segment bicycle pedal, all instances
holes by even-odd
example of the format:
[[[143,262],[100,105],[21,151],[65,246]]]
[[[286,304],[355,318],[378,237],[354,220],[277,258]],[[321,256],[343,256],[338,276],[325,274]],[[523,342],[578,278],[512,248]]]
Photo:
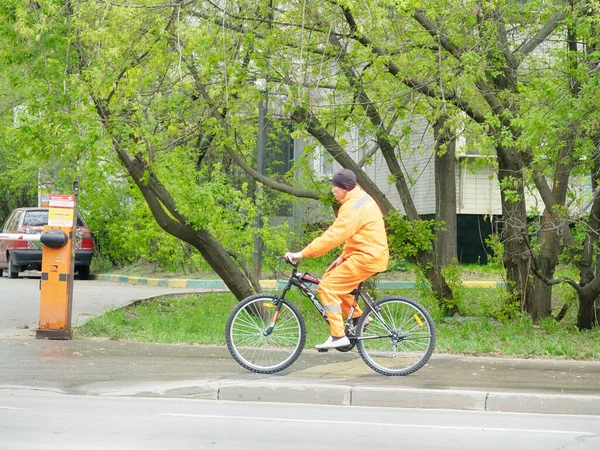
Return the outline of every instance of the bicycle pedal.
[[[328,352],[329,349],[317,349],[319,353],[321,353]]]

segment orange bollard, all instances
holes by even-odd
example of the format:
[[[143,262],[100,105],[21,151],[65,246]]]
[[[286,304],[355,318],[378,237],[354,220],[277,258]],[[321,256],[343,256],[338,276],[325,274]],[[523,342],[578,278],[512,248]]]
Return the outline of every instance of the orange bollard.
[[[74,256],[73,227],[45,226],[41,237],[42,247],[42,271],[40,285],[40,304],[39,327],[36,331],[36,339],[71,339],[72,334],[71,325]]]

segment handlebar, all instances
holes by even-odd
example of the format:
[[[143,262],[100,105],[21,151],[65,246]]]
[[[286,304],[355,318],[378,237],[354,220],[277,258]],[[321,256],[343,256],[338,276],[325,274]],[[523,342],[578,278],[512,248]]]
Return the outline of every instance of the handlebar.
[[[290,260],[289,260],[284,256],[283,256],[279,258],[279,259],[292,266],[292,277],[294,277],[297,275],[298,271],[298,266],[300,261],[294,262]]]
[[[309,272],[303,273],[299,273],[298,270],[299,261],[295,262],[288,260],[284,257],[282,258],[285,262],[293,267],[292,272],[290,279],[296,279],[300,281],[306,281],[310,283],[316,284],[320,284],[320,279],[317,277],[308,273]]]
[[[284,256],[283,255],[280,259],[291,265],[296,268],[298,267],[299,261],[295,262],[292,261],[288,259]]]

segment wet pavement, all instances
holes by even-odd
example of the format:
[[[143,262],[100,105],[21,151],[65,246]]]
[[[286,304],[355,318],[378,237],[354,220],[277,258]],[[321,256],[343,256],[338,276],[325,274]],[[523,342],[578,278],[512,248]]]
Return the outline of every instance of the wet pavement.
[[[136,300],[168,295],[181,295],[189,293],[199,293],[213,290],[204,288],[172,288],[164,286],[135,285],[128,283],[114,283],[90,280],[84,281],[75,280],[74,285],[72,312],[72,326],[82,325],[90,317],[99,315],[110,309],[122,307]],[[24,272],[17,280],[0,276],[0,336],[28,336],[31,329],[38,328],[40,303],[40,279],[39,272]]]
[[[334,352],[322,353],[307,348],[291,367],[278,374],[261,375],[248,372],[233,360],[225,347],[211,346],[150,344],[96,340],[53,341],[19,337],[0,339],[0,389],[13,388],[52,390],[70,394],[198,398],[219,400],[264,401],[372,406],[408,407],[570,414],[600,414],[600,362],[475,357],[435,354],[424,368],[406,377],[387,377],[376,373],[367,367],[355,351],[347,353]]]

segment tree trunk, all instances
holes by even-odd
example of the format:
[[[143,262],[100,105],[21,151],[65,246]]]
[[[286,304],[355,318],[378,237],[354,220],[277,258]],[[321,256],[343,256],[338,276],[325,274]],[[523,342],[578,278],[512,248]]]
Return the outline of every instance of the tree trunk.
[[[574,167],[576,158],[572,157],[576,146],[576,141],[580,136],[580,131],[577,126],[565,132],[565,145],[560,147],[554,172],[554,182],[549,196],[548,187],[544,177],[535,175],[536,185],[544,200],[546,207],[538,240],[541,246],[541,250],[537,256],[536,272],[541,275],[541,280],[536,276],[534,296],[526,302],[526,309],[535,321],[542,319],[551,315],[551,302],[552,288],[543,280],[549,280],[553,278],[563,244],[562,237],[568,235],[568,220],[557,206],[561,207],[565,205],[570,175]],[[567,26],[567,47],[572,58],[569,60],[575,73],[577,67],[577,58],[578,50],[576,34],[573,26]],[[577,79],[570,77],[570,92],[574,98],[579,95],[581,85]],[[586,311],[580,311],[586,324],[592,308],[586,295],[583,295],[583,306]],[[589,220],[591,225],[596,220]],[[582,270],[581,277],[585,278]]]
[[[526,299],[525,308],[535,322],[551,315],[552,286],[545,282],[554,278],[555,271],[563,245],[563,239],[568,229],[568,217],[564,218],[564,213],[555,207],[566,203],[569,178],[574,164],[573,152],[576,136],[572,134],[566,137],[567,144],[560,149],[556,164],[554,183],[552,187],[551,196],[546,195],[547,183],[543,177],[538,177],[536,183],[540,192],[544,191],[546,208],[542,219],[543,223],[538,234],[538,241],[541,248],[535,260],[534,268],[537,275],[534,280],[534,291],[532,296]]]
[[[600,277],[596,277],[589,284],[579,289],[578,288],[579,308],[577,318],[577,327],[580,329],[591,329],[596,321],[595,312],[595,302],[598,298],[600,294]]]
[[[447,115],[435,122],[434,126],[435,148],[435,184],[436,206],[436,220],[443,224],[443,228],[436,232],[435,250],[438,266],[442,268],[447,266],[457,259],[457,231],[456,186],[456,141],[452,133],[444,127]]]
[[[553,224],[549,214],[544,215],[544,223],[541,232],[542,236],[540,239],[542,248],[537,258],[538,262],[536,269],[542,277],[536,276],[533,281],[534,286],[532,296],[526,298],[525,305],[525,309],[530,315],[532,319],[536,322],[551,315],[552,286],[545,281],[553,278],[556,266],[558,262],[561,247],[559,234]]]
[[[178,213],[173,200],[157,178],[150,170],[147,164],[140,155],[134,158],[119,146],[117,141],[113,140],[118,156],[144,197],[153,215],[160,227],[168,233],[194,246],[237,298],[241,300],[255,293],[249,281],[230,256],[227,251],[213,235],[208,230],[196,230],[188,224],[186,219]],[[166,213],[165,208],[169,209],[170,215]]]
[[[583,247],[580,268],[580,285],[584,289],[595,280],[600,269],[600,254],[598,250],[598,234],[600,231],[600,196],[596,195],[590,213],[587,224],[588,225]],[[590,329],[593,324],[594,301],[598,298],[593,298],[589,295],[582,295],[579,292],[579,301],[577,326],[581,329]],[[600,175],[600,134],[593,139],[596,144],[596,150],[593,160],[594,164],[590,176],[591,184],[594,189],[598,189],[598,182]]]
[[[521,174],[521,167],[516,160],[515,152],[504,150],[498,153],[499,168],[498,175],[501,186],[506,182],[512,183],[517,195],[509,195],[506,189],[501,189],[502,217],[503,226],[502,231],[502,241],[504,245],[503,263],[507,274],[509,292],[519,299],[521,309],[524,310],[528,300],[533,295],[533,285],[529,276],[532,263],[532,258],[528,240],[526,215],[525,194]]]
[[[590,294],[583,290],[578,294],[579,305],[577,317],[577,326],[579,330],[588,329],[586,330],[592,329],[594,322],[594,303],[597,297],[597,294]]]

